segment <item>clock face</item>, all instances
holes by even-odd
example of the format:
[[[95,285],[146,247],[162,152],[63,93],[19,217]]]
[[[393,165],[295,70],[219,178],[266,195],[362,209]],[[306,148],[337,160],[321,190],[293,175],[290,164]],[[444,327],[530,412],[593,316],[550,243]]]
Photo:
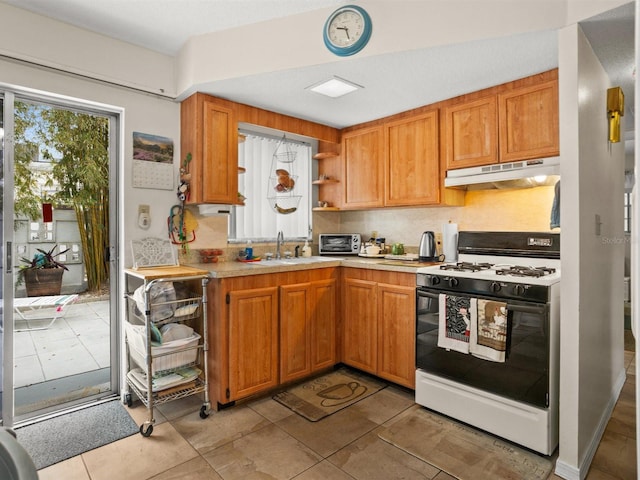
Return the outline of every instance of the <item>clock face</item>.
[[[356,53],[362,49],[367,43],[371,34],[371,21],[366,11],[356,6],[346,6],[337,10],[330,16],[325,25],[324,34],[324,38],[325,44],[329,50],[338,55],[344,56]]]

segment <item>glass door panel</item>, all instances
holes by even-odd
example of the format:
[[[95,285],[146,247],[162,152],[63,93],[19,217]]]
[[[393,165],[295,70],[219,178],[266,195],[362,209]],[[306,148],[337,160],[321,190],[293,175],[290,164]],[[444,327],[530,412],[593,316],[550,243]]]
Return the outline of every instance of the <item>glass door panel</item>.
[[[5,365],[12,365],[12,419],[19,422],[115,394],[117,387],[116,322],[111,320],[115,315],[109,257],[114,236],[110,229],[111,193],[114,177],[110,171],[115,158],[113,127],[115,117],[109,113],[93,111],[74,104],[47,103],[46,99],[18,97],[12,110],[15,128],[12,143],[13,188],[5,204],[12,203],[12,275],[8,277],[11,283],[12,308],[5,310],[12,339],[13,352],[4,351]],[[61,270],[62,279],[48,280],[48,274]],[[65,268],[39,268],[59,264]]]

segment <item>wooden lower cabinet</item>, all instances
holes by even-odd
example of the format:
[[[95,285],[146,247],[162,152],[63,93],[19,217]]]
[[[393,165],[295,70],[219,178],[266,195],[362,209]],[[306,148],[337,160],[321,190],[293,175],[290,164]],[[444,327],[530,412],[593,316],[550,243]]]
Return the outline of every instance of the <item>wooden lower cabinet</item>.
[[[410,388],[415,388],[415,274],[359,269],[343,268],[343,329],[342,360],[346,364]]]
[[[332,366],[336,363],[335,346],[335,325],[336,279],[329,279],[284,286],[280,287],[280,382],[283,383],[303,378],[318,370]]]
[[[378,376],[414,389],[415,385],[415,285],[407,286],[400,286],[382,283],[378,283],[377,305],[378,309],[378,363],[377,372]]]
[[[343,339],[343,362],[347,364],[373,374],[377,374],[377,341],[378,335],[377,302],[376,298],[377,290],[376,282],[345,276],[343,283],[344,294]]]
[[[233,291],[229,292],[229,389],[231,398],[242,398],[272,387],[277,386],[278,379],[278,287],[273,287]]]
[[[336,362],[337,268],[325,268],[301,271],[216,279],[209,282],[209,355],[209,393],[212,404],[221,406],[273,388],[283,383],[303,378],[319,370],[332,367]]]

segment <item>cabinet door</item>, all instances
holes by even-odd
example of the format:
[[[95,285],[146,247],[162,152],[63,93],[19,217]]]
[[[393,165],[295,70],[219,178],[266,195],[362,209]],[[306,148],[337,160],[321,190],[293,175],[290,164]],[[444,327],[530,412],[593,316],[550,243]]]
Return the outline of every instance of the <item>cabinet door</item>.
[[[343,346],[343,359],[344,363],[376,375],[377,367],[377,338],[378,334],[377,321],[377,290],[375,282],[350,278],[346,278],[344,282],[344,312],[343,325],[344,329]]]
[[[447,170],[461,168],[493,164],[498,163],[498,147],[497,100],[495,95],[489,97],[448,107],[444,110],[443,119],[444,129],[443,136],[445,161]]]
[[[311,291],[310,295],[311,301],[311,372],[336,365],[336,279],[328,279],[311,282]]]
[[[378,312],[379,324],[378,347],[378,367],[377,372],[380,377],[411,388],[415,388],[415,287],[380,284],[378,286]]]
[[[280,287],[280,379],[282,383],[306,376],[311,373],[311,312],[313,307],[311,299],[311,290],[310,283],[302,283]]]
[[[390,123],[385,125],[386,157],[386,172],[385,205],[389,206],[416,205],[425,205],[437,203],[439,199],[440,170],[439,165],[439,140],[438,111],[434,110],[426,114]]]
[[[558,84],[557,79],[534,86],[515,89],[498,96],[500,127],[500,162],[506,162],[536,158],[559,154],[559,139]]]
[[[343,135],[342,140],[343,168],[343,180],[344,184],[343,197],[343,208],[362,208],[382,206],[384,201],[383,164],[382,158],[383,152],[383,133],[382,126],[349,132]]]
[[[238,172],[237,135],[237,128],[231,110],[216,105],[210,102],[204,101],[203,106],[203,153],[202,178],[197,180],[202,182],[202,203],[238,203],[237,176]]]
[[[233,291],[229,293],[229,363],[230,367],[229,376],[230,401],[250,395],[267,389],[276,386],[278,382],[278,307],[277,303],[278,287],[269,287],[256,289]]]

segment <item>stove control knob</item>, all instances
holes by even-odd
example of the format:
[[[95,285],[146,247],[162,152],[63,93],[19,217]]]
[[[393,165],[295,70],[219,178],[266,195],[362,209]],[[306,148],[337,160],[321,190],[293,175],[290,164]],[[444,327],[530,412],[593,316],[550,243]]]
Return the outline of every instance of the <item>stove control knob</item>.
[[[501,289],[502,288],[499,282],[492,282],[490,285],[490,290],[495,293],[495,292],[499,292]]]
[[[456,287],[459,283],[458,279],[454,277],[449,277],[448,279],[449,287]]]
[[[430,279],[430,284],[433,286],[438,285],[440,282],[440,277],[436,276],[431,276]]]
[[[525,285],[520,284],[516,284],[514,288],[514,290],[515,294],[520,296],[524,294],[526,290],[526,289]]]

